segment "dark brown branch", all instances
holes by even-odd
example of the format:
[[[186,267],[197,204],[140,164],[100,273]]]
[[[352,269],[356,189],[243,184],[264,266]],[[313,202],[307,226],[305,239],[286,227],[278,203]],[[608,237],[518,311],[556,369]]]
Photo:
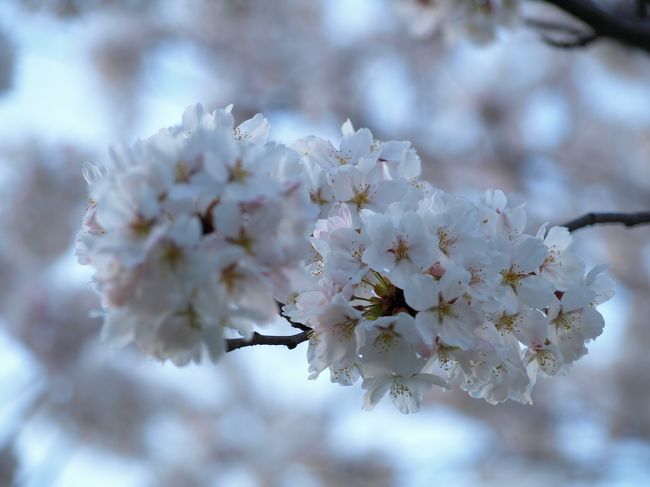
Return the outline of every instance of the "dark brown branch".
[[[266,345],[285,346],[289,349],[294,349],[301,343],[308,340],[311,330],[307,330],[295,335],[283,336],[274,336],[264,335],[254,332],[252,338],[249,340],[243,338],[227,339],[226,342],[226,353],[244,347],[259,345]]]
[[[645,211],[634,213],[589,213],[578,218],[570,221],[562,225],[572,232],[578,229],[589,226],[599,224],[620,224],[629,227],[646,224],[650,224],[650,211]]]
[[[282,308],[284,304],[278,301],[277,303],[279,308],[279,312],[280,316],[286,320],[293,328],[299,329],[303,331],[311,331],[311,328],[301,323],[296,322],[291,319],[284,311]]]
[[[226,339],[226,353],[244,347],[260,345],[268,345],[285,346],[289,349],[294,349],[301,343],[308,340],[312,329],[304,324],[293,321],[282,309],[283,303],[277,301],[280,316],[284,318],[292,327],[302,330],[302,333],[286,336],[278,336],[264,335],[254,332],[252,337],[249,341],[243,338]]]
[[[642,49],[650,53],[650,23],[647,18],[635,17],[629,17],[603,9],[592,0],[542,0],[551,4],[571,15],[589,26],[592,30],[594,35],[600,38],[608,38],[616,40],[624,44]]]

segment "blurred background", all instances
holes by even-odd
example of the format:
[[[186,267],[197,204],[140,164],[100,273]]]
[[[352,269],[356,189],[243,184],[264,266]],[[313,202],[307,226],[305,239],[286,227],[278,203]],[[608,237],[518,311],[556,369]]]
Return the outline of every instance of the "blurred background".
[[[84,160],[104,161],[109,142],[132,142],[178,122],[185,106],[199,102],[212,109],[234,103],[238,121],[262,111],[271,121],[274,138],[287,143],[310,133],[338,140],[340,126],[348,117],[356,127],[369,127],[378,139],[410,139],[422,157],[424,177],[439,188],[472,196],[492,187],[505,189],[513,204],[527,203],[530,233],[546,220],[557,225],[589,211],[636,211],[650,209],[650,55],[603,40],[582,49],[557,49],[543,43],[538,32],[523,25],[499,33],[495,42],[479,46],[453,34],[453,28],[388,0],[2,0],[0,12],[0,486],[374,486],[489,485],[650,486],[650,228],[597,227],[576,231],[578,250],[590,266],[610,261],[618,295],[601,309],[607,322],[604,333],[567,376],[538,382],[531,407],[509,402],[495,407],[459,392],[432,391],[419,415],[403,416],[386,399],[371,413],[361,412],[361,388],[332,386],[325,374],[317,381],[307,381],[306,344],[294,349],[260,347],[236,350],[219,363],[178,368],[144,359],[135,349],[112,350],[99,342],[98,297],[91,291],[89,270],[77,265],[71,251],[86,200],[80,165]],[[526,2],[526,17],[569,23],[568,17],[540,2]]]

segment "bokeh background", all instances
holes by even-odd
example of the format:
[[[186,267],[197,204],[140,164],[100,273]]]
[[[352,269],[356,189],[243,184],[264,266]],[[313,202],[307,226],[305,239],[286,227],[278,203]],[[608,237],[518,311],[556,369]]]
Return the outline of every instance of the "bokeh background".
[[[86,199],[80,167],[84,160],[104,161],[109,142],[132,142],[178,122],[185,106],[198,102],[212,108],[233,104],[238,121],[262,111],[271,121],[274,138],[287,143],[311,133],[337,140],[340,126],[348,117],[356,127],[368,126],[379,139],[410,139],[422,157],[425,179],[446,190],[474,196],[493,186],[506,190],[514,204],[527,203],[530,233],[546,220],[557,225],[589,211],[636,211],[650,208],[650,55],[603,40],[583,49],[559,49],[545,45],[537,31],[523,25],[499,33],[495,42],[480,46],[446,32],[447,28],[406,13],[389,0],[3,0],[0,4],[0,486],[368,486],[495,485],[650,486],[650,228],[594,227],[576,232],[578,250],[590,265],[610,261],[618,295],[601,309],[607,320],[605,331],[567,376],[538,382],[531,407],[509,402],[495,407],[457,391],[429,393],[421,414],[403,416],[385,400],[372,412],[361,412],[361,388],[332,386],[326,376],[308,382],[304,344],[296,349],[255,347],[232,352],[219,363],[176,367],[147,360],[134,349],[113,350],[99,342],[98,297],[91,291],[89,270],[77,265],[71,251]],[[540,2],[527,2],[525,16],[569,23],[568,17]]]

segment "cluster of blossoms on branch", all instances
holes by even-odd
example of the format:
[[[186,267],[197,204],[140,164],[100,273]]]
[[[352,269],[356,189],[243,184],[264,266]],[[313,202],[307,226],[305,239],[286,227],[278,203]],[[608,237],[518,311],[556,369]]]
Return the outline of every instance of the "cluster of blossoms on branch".
[[[492,190],[476,201],[446,193],[419,179],[421,162],[409,142],[377,142],[367,128],[355,131],[348,121],[343,126],[343,137],[338,147],[318,137],[303,138],[290,148],[267,141],[269,124],[260,114],[235,128],[229,109],[208,114],[199,106],[187,109],[181,126],[167,129],[131,148],[113,149],[110,165],[86,167],[92,195],[76,250],[82,263],[92,265],[105,312],[104,334],[123,343],[134,342],[152,356],[181,364],[200,359],[204,347],[214,361],[225,350],[226,336],[251,338],[254,327],[277,318],[277,300],[285,303],[283,314],[309,331],[308,362],[312,379],[328,368],[332,381],[346,386],[362,380],[365,408],[372,408],[387,392],[401,412],[417,412],[424,392],[435,385],[447,388],[456,383],[471,395],[495,404],[510,398],[528,404],[537,375],[555,375],[586,353],[585,343],[601,334],[605,322],[595,307],[613,296],[613,283],[600,266],[587,274],[584,262],[571,251],[572,237],[566,228],[544,226],[534,235],[525,234],[526,216],[523,207],[509,208],[504,193]]]
[[[88,164],[84,171],[90,186],[90,202],[78,240],[77,253],[80,262],[95,267],[94,280],[105,311],[104,337],[120,343],[132,342],[159,360],[171,359],[177,365],[200,359],[204,343],[213,361],[224,352],[224,333],[234,329],[244,337],[252,336],[253,324],[269,322],[277,318],[277,300],[284,300],[295,289],[300,278],[299,265],[307,254],[306,236],[310,233],[316,214],[300,177],[299,158],[294,150],[266,141],[270,128],[266,118],[258,115],[236,127],[230,109],[206,113],[200,105],[185,110],[182,125],[166,129],[132,147],[113,147],[110,152],[110,163],[104,167]]]

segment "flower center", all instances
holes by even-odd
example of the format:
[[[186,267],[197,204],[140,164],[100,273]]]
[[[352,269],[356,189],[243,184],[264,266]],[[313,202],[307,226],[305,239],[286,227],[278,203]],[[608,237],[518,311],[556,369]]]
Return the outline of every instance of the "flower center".
[[[523,275],[517,272],[513,268],[509,268],[511,269],[501,271],[502,279],[503,283],[510,286],[514,288],[519,282]]]
[[[183,258],[183,249],[179,246],[172,242],[169,242],[165,247],[162,253],[161,260],[166,264],[173,270],[175,270],[177,266]]]
[[[138,215],[136,219],[129,224],[129,228],[134,236],[138,238],[143,238],[148,236],[153,227],[155,223],[155,219],[146,219],[142,216]]]
[[[250,174],[243,166],[243,163],[241,159],[237,159],[234,166],[228,168],[229,182],[233,182],[242,183],[247,179]]]
[[[381,349],[383,351],[387,351],[393,347],[397,339],[401,338],[400,334],[394,331],[394,324],[390,324],[388,327],[382,328],[378,335],[375,339],[373,343],[374,347]]]
[[[503,313],[499,319],[495,324],[496,329],[502,333],[500,334],[508,333],[513,334],[515,329],[515,324],[517,316],[516,314],[510,315],[512,314]]]
[[[387,251],[394,254],[396,261],[399,261],[408,257],[408,252],[409,248],[406,241],[402,236],[398,235],[395,242],[394,246]]]
[[[365,206],[369,201],[369,193],[370,185],[365,185],[360,188],[355,188],[354,192],[354,196],[350,201],[359,207]]]
[[[355,329],[359,321],[351,318],[338,325],[337,329],[339,341],[341,343],[346,343],[350,341],[353,335]]]
[[[185,323],[190,329],[199,331],[202,327],[199,316],[191,304],[188,307],[182,310],[175,313],[176,316],[180,317],[185,319]]]
[[[236,237],[232,237],[225,239],[230,243],[242,247],[247,254],[253,254],[253,247],[254,241],[246,232],[242,227],[238,236]]]
[[[316,204],[320,206],[322,206],[328,203],[328,201],[323,198],[321,194],[321,189],[319,188],[318,190],[309,192],[310,198],[311,201]]]
[[[375,285],[366,280],[366,284],[372,285],[375,296],[368,298],[364,298],[352,297],[356,299],[369,303],[357,307],[363,314],[364,318],[373,321],[381,317],[388,316],[394,316],[402,312],[404,312],[412,316],[416,316],[417,312],[406,303],[403,290],[394,286],[387,278],[378,273],[373,272],[378,281]]]
[[[189,182],[190,176],[190,170],[187,165],[181,162],[177,162],[175,166],[175,183],[185,183]]]
[[[456,239],[450,238],[449,233],[441,228],[437,230],[437,234],[439,239],[439,245],[438,243],[440,249],[444,254],[448,254],[449,247],[454,243]]]
[[[244,277],[242,273],[238,271],[237,264],[238,263],[234,263],[224,268],[221,272],[220,279],[226,288],[228,293],[231,294],[235,291],[236,283]]]

